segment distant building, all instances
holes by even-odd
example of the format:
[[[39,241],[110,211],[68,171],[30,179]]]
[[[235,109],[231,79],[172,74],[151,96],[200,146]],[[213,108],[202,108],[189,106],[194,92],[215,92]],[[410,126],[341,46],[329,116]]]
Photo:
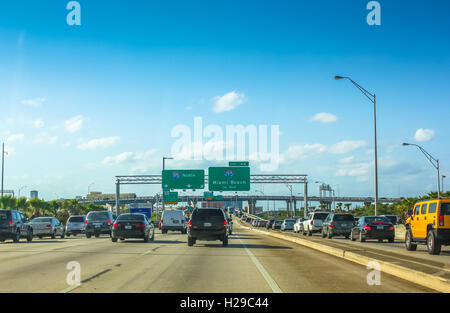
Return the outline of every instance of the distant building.
[[[38,191],[34,190],[33,190],[31,191],[30,192],[30,200],[37,199],[38,199]]]
[[[90,192],[86,197],[87,200],[110,200],[115,199],[116,195],[114,194],[102,194],[102,192]],[[136,194],[132,193],[121,193],[120,195],[120,199],[134,199],[136,198]]]

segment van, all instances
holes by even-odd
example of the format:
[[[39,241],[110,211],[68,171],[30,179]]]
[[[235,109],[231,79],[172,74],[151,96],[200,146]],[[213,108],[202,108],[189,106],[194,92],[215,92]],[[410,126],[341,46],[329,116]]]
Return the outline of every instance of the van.
[[[416,250],[418,243],[426,244],[427,248],[429,254],[440,254],[442,244],[443,245],[450,245],[450,199],[431,199],[417,202],[414,206],[414,208],[408,212],[409,217],[407,219],[405,223],[406,230],[405,235],[405,245],[407,250],[412,251]]]
[[[164,210],[162,214],[161,221],[161,230],[163,234],[167,233],[169,230],[174,231],[179,231],[183,234],[186,234],[187,230],[187,228],[184,211],[180,210]]]

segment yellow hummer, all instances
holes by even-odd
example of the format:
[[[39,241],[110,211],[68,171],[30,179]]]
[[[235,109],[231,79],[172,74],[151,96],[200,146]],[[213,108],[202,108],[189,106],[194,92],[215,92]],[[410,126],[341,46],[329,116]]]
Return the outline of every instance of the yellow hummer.
[[[413,251],[417,249],[417,243],[423,243],[427,245],[427,249],[430,254],[440,254],[442,245],[450,245],[450,198],[444,199],[432,199],[420,201],[415,204],[413,209],[409,212],[409,216],[405,223],[406,228],[405,239],[406,250]]]

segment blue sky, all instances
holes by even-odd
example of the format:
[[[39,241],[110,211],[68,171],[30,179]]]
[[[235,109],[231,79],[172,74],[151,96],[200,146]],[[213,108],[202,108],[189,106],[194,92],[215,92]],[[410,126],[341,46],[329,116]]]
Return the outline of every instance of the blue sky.
[[[450,25],[448,1],[381,1],[381,26],[369,26],[366,22],[368,1],[210,1],[81,1],[81,26],[67,26],[67,1],[0,0],[0,133],[9,153],[5,161],[5,189],[17,189],[25,185],[22,195],[36,189],[44,199],[85,195],[90,184],[93,191],[114,192],[114,175],[160,173],[162,156],[169,156],[176,138],[170,137],[173,126],[182,124],[193,128],[194,117],[202,117],[204,125],[217,125],[223,129],[228,125],[279,125],[281,163],[276,172],[308,174],[311,181],[319,180],[329,183],[342,195],[373,195],[373,115],[371,103],[348,81],[334,81],[334,74],[350,76],[367,89],[377,94],[377,102],[380,196],[417,196],[436,188],[436,172],[417,148],[400,146],[403,141],[419,144],[440,160],[442,174],[450,176],[448,136],[450,132],[449,113]],[[225,162],[168,161],[168,167],[203,168]],[[158,186],[126,187],[122,190],[144,195],[157,193]],[[282,186],[264,187],[265,194],[288,193],[287,187]],[[312,119],[321,112],[332,118],[326,123]],[[215,112],[214,107],[218,101],[229,106],[227,111]],[[318,195],[318,185],[310,184],[310,194]],[[303,191],[303,186],[296,186],[296,194]],[[251,172],[260,173],[256,164]]]

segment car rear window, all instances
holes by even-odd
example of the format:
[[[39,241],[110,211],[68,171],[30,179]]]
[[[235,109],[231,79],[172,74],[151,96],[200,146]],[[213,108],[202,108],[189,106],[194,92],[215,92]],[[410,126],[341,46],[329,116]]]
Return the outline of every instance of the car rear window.
[[[116,219],[119,221],[143,221],[145,220],[144,215],[140,214],[122,214]]]
[[[32,222],[47,223],[51,223],[52,219],[53,218],[48,218],[38,217],[40,218],[36,218],[32,220]]]
[[[290,223],[294,223],[297,221],[294,219],[286,219],[285,222]]]
[[[348,214],[336,214],[338,215],[334,215],[334,220],[337,221],[354,221],[354,217],[352,215]]]
[[[91,212],[87,215],[87,219],[90,220],[94,220],[92,221],[99,220],[105,220],[109,219],[109,215],[108,212]]]
[[[315,215],[314,213],[313,219],[315,220],[319,219],[321,220],[325,220],[328,215],[328,213],[316,213]]]
[[[380,222],[391,223],[387,218],[380,216],[376,217],[367,217],[365,218],[365,222],[368,224],[376,222]]]
[[[450,215],[450,203],[441,203],[440,208],[440,215]]]
[[[81,216],[74,216],[69,218],[69,222],[75,223],[78,222],[84,222],[84,218]]]
[[[10,215],[9,213],[11,212],[5,211],[0,211],[0,221],[6,220],[10,220]]]
[[[218,222],[222,222],[225,220],[222,211],[217,209],[199,209],[194,211],[192,215],[192,219],[196,221],[201,221]]]

